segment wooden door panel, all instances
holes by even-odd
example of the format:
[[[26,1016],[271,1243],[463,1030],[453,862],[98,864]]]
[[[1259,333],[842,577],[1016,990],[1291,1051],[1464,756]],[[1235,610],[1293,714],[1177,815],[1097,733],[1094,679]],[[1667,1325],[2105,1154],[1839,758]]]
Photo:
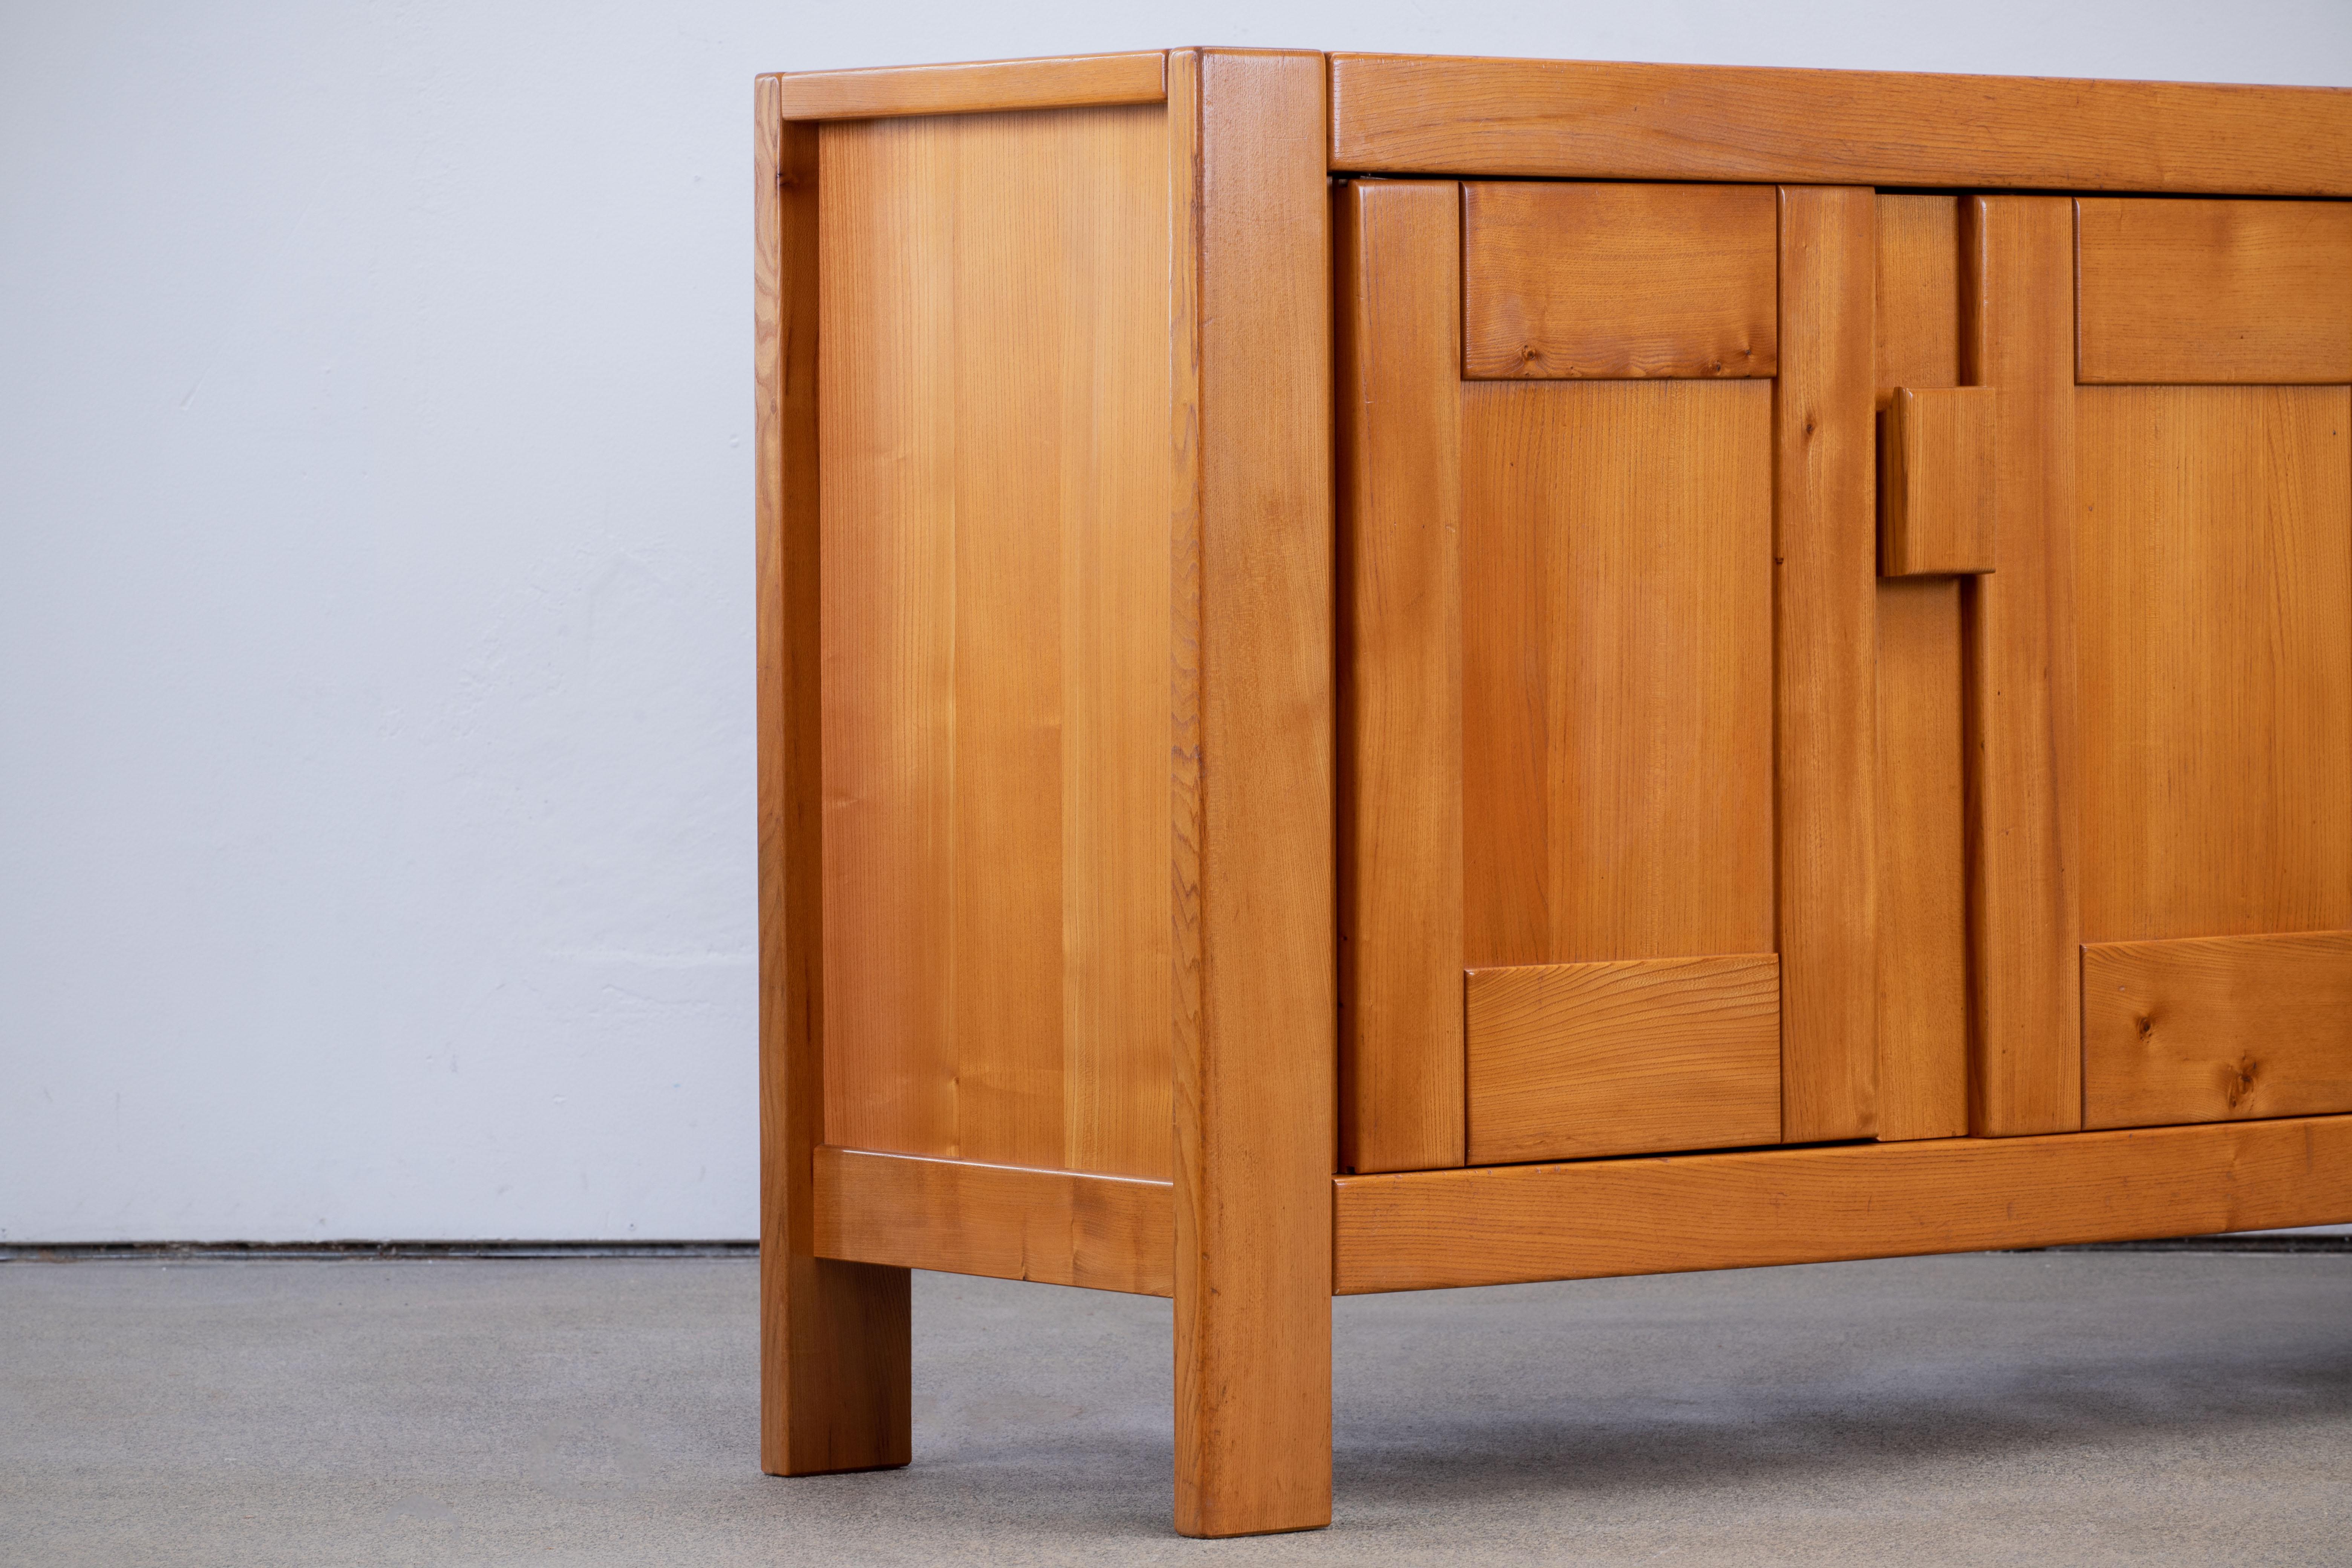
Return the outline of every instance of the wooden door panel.
[[[2342,387],[2085,387],[2077,398],[2079,636],[2084,772],[2082,940],[2090,942],[2326,930],[2352,926],[2352,393]]]
[[[1872,1134],[1878,1124],[1876,534],[1872,496],[1877,208],[1867,189],[1354,182],[1340,195],[1343,646],[1341,1164],[1351,1171]],[[1735,1045],[1653,1008],[1629,1034],[1569,1009],[1523,1011],[1498,1034],[1477,972],[1634,974],[1641,964],[1730,964],[1747,973],[1770,964],[1769,1006],[1746,991]]]
[[[1763,382],[1470,384],[1463,401],[1465,967],[1758,952],[1773,949],[1771,526],[1771,387]]]

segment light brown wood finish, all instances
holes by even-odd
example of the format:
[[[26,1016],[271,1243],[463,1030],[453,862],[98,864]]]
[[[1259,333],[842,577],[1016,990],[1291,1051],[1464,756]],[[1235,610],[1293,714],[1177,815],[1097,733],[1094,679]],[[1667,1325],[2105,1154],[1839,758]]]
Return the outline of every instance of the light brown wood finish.
[[[2099,387],[2078,394],[2081,731],[2084,789],[2082,939],[2098,942],[2328,930],[2352,926],[2352,393],[2342,387]]]
[[[1780,992],[1776,954],[1761,954],[1472,970],[1466,983],[1469,1161],[1477,1165],[1774,1142],[1780,1141]]]
[[[1198,518],[1197,663],[1178,662],[1199,681],[1199,773],[1180,782],[1196,814],[1197,882],[1178,885],[1179,920],[1197,921],[1198,969],[1179,969],[1175,1184],[1176,1519],[1183,1534],[1218,1536],[1319,1527],[1330,1520],[1330,1180],[1336,1154],[1336,1006],[1330,280],[1322,58],[1310,54],[1181,51],[1171,57],[1171,205],[1197,217],[1197,253],[1177,274],[1196,294],[1179,307],[1179,397],[1197,364],[1197,443],[1178,430],[1179,518]]]
[[[1967,1132],[1967,910],[1959,585],[1952,579],[1881,582],[1877,589],[1879,952],[1878,956],[1879,1137],[1884,1140],[1957,1136]],[[1950,196],[1881,195],[1878,199],[1877,381],[1882,407],[1896,387],[1945,388],[1958,380],[1958,204]]]
[[[1471,378],[1766,377],[1776,372],[1775,203],[1770,188],[1744,185],[1473,184],[1462,189],[1463,374]]]
[[[1877,1018],[1879,1040],[1878,1138],[1891,1140],[1960,1136],[1968,1130],[1968,957],[1960,588],[1953,578],[1884,582],[1878,591],[1878,781],[1880,894]]]
[[[812,1152],[820,1139],[824,1024],[817,626],[819,512],[816,375],[817,148],[814,129],[783,122],[775,77],[759,78],[755,89],[754,178],[755,563],[758,668],[756,692],[760,931],[761,1304],[761,1463],[769,1474],[793,1475],[905,1465],[911,1458],[909,1284],[907,1269],[823,1260],[814,1254]]]
[[[1344,184],[1335,194],[1337,287],[1340,595],[1340,1169],[1379,1171],[1458,1165],[1464,1160],[1462,721],[1459,190],[1450,182],[1373,182]]]
[[[794,121],[832,121],[1161,102],[1166,97],[1163,51],[1147,51],[997,61],[793,73],[779,77],[782,117]]]
[[[2088,945],[2084,950],[2085,1124],[2108,1127],[2295,1116],[2352,1110],[2352,931]]]
[[[824,127],[824,604],[828,1142],[864,1149],[1160,1178],[1169,1175],[1171,937],[1168,913],[1170,595],[1165,113],[1148,107],[850,122]]]
[[[2352,203],[2153,200],[2105,197],[2078,200],[2079,380],[2085,384],[2305,384],[2352,381]]]
[[[1342,1294],[1762,1266],[2156,1237],[2340,1222],[2352,1215],[2352,1116],[1991,1141],[1959,1139],[1349,1177],[1337,1180],[1337,1289]]]
[[[2260,195],[2352,195],[2352,92],[2336,89],[1336,53],[1331,56],[1331,168],[1356,173],[1638,180],[1712,180],[2000,188],[2072,188]]]
[[[1877,227],[1876,325],[1878,406],[1885,407],[1895,387],[1946,388],[1959,384],[1959,201],[1950,195],[1881,195],[1875,200]]]
[[[1970,579],[1964,597],[1968,645],[1971,958],[1971,1131],[2002,1136],[2065,1131],[2081,1126],[2078,959],[2080,922],[2080,773],[2075,631],[2072,204],[2063,197],[1981,196],[1963,204],[1963,374],[1968,383],[1998,390],[1996,574]]]
[[[821,1147],[814,1155],[814,1247],[819,1257],[1167,1297],[1172,1290],[1172,1189],[1169,1183]]]
[[[1773,949],[1771,384],[1765,382],[1470,383],[1463,385],[1465,966],[1475,967],[1755,952]]]
[[[1783,186],[1780,193],[1780,370],[1774,397],[1774,624],[1778,820],[1778,945],[1781,964],[1783,1138],[1792,1142],[1870,1136],[1876,1128],[1875,519],[1871,501],[1874,468],[1875,195],[1867,189]]]
[[[1994,571],[1997,394],[1989,388],[1921,389],[1897,388],[1880,419],[1880,565],[1884,576],[1979,574]]]

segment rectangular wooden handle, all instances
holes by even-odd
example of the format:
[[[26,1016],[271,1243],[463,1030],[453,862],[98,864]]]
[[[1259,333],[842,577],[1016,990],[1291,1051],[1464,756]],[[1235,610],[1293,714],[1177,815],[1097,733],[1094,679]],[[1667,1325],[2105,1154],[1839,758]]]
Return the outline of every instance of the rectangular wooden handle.
[[[1897,387],[1879,420],[1880,574],[1889,577],[1990,574],[1995,567],[1996,390],[1985,386],[1926,390]]]

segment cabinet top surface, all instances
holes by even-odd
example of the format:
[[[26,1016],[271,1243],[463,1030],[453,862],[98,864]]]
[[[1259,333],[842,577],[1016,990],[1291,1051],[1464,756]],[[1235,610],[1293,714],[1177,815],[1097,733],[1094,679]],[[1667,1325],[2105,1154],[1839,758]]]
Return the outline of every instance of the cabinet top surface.
[[[2352,89],[1786,68],[1338,53],[1324,56],[1328,167],[1343,174],[1777,182],[1914,186],[2312,196],[2352,196]],[[777,79],[783,119],[814,121],[1159,102],[1168,99],[1165,53],[1147,52],[783,74]],[[1206,58],[1263,51],[1200,50]]]

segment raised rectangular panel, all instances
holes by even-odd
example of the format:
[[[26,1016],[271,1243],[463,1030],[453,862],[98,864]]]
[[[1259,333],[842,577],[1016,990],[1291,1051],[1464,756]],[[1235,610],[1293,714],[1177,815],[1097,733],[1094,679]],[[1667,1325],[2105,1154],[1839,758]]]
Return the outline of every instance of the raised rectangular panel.
[[[2083,955],[2085,1124],[2095,1128],[2294,1116],[2352,1110],[2352,931],[2085,945]]]
[[[2088,197],[2078,200],[2079,379],[2083,384],[2324,384],[2352,380],[2352,203]]]
[[[1465,981],[1469,1163],[1484,1164],[1776,1142],[1780,1136],[1779,960],[1764,953],[1471,970]]]
[[[1464,185],[1464,374],[1470,378],[1767,378],[1776,372],[1775,194],[1769,186],[1514,183]]]

